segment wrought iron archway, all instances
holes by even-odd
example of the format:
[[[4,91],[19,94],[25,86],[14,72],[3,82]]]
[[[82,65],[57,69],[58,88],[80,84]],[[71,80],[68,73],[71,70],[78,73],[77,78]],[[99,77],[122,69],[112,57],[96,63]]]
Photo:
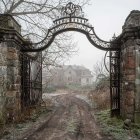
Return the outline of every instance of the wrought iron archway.
[[[71,2],[69,2],[66,6],[61,8],[61,17],[53,21],[53,25],[50,29],[49,27],[46,37],[41,41],[37,43],[31,44],[34,45],[33,49],[31,48],[27,48],[22,51],[27,52],[37,52],[42,51],[50,46],[51,44],[54,40],[57,35],[63,32],[70,31],[76,31],[85,34],[90,43],[94,46],[102,50],[109,51],[115,50],[119,50],[119,47],[117,43],[109,42],[103,40],[99,38],[96,34],[92,25],[88,23],[88,19],[84,18],[84,15],[80,6],[79,5],[75,5]],[[43,45],[44,44],[46,45]]]
[[[90,43],[94,46],[102,50],[109,51],[110,53],[110,86],[111,106],[111,114],[112,116],[117,115],[120,113],[120,46],[118,42],[114,40],[112,42],[108,42],[101,39],[97,36],[94,30],[94,27],[88,23],[88,19],[85,18],[81,8],[79,5],[75,5],[71,2],[69,2],[66,6],[61,8],[61,17],[53,21],[53,25],[49,30],[48,28],[48,32],[45,38],[41,41],[37,43],[32,43],[33,47],[27,47],[22,50],[24,52],[40,52],[44,50],[49,47],[54,40],[57,35],[64,32],[69,31],[76,31],[85,34]]]

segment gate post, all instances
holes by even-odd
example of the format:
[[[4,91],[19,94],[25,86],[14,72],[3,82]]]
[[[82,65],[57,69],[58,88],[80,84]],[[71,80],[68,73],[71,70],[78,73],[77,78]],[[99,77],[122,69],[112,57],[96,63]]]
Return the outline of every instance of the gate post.
[[[4,118],[10,121],[16,121],[18,118],[20,110],[20,97],[21,91],[20,87],[21,83],[20,76],[20,60],[19,62],[20,50],[21,39],[20,32],[20,25],[9,15],[1,15],[0,18],[0,86],[1,84],[0,90],[1,88],[0,95],[0,107],[3,107],[0,110],[0,114],[2,109],[3,111],[2,114]]]
[[[136,86],[135,101],[135,107],[134,118],[135,122],[136,122],[140,123],[140,48],[139,50],[140,46],[140,39],[136,39],[136,51],[135,49],[136,57],[136,77],[135,82]]]
[[[137,41],[139,41],[140,39],[140,22],[137,21],[140,21],[140,11],[132,11],[128,17],[127,18],[123,27],[123,31],[121,37],[122,46],[121,47],[121,91],[121,114],[124,119],[130,119],[135,122],[140,122],[140,58],[139,45],[137,45]]]
[[[133,38],[129,38],[124,42],[122,46],[121,59],[121,114],[124,119],[132,119],[130,120],[134,121],[134,115],[135,93],[135,49],[134,40]]]

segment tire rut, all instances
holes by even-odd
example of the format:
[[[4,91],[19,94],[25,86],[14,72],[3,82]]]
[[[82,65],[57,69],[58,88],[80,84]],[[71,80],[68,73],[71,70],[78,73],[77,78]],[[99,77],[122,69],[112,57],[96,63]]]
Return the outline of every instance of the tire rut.
[[[91,113],[91,109],[88,103],[78,98],[73,95],[61,95],[63,96],[58,96],[57,101],[58,104],[57,105],[56,110],[52,116],[49,121],[48,121],[44,124],[36,131],[28,137],[27,136],[26,140],[104,140],[106,139],[107,140],[107,138],[101,136],[100,132],[97,126],[96,125],[95,120],[92,114]]]

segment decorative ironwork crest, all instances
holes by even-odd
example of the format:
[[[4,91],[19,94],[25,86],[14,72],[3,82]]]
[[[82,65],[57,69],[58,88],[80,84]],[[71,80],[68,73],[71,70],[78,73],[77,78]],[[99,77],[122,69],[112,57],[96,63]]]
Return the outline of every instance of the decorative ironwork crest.
[[[83,14],[81,6],[77,5],[75,5],[71,2],[70,2],[64,7],[62,7],[61,11],[61,15],[64,16],[71,16],[69,17],[74,16],[81,16],[82,18]]]

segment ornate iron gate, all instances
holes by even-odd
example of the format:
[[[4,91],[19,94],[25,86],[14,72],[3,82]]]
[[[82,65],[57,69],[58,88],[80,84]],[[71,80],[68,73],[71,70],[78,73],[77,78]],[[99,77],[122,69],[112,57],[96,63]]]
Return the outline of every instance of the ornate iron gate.
[[[110,51],[110,90],[111,106],[111,116],[116,116],[120,115],[120,51]]]
[[[53,21],[53,26],[49,28],[44,39],[37,43],[31,44],[33,47],[28,47],[23,49],[23,52],[40,52],[48,48],[54,40],[56,36],[64,32],[69,31],[76,31],[85,34],[90,43],[94,46],[102,50],[109,51],[110,51],[110,84],[111,104],[111,116],[115,115],[119,115],[120,111],[120,61],[120,51],[119,53],[120,47],[120,43],[115,39],[112,41],[108,42],[101,39],[97,36],[92,25],[88,23],[88,19],[85,18],[82,9],[79,5],[76,5],[71,2],[69,2],[66,6],[61,8],[61,12],[59,18]],[[39,83],[34,81],[38,80],[42,80],[38,76],[33,78],[33,81],[31,80],[28,81],[28,78],[32,78],[30,76],[26,76],[27,78],[26,80],[25,76],[23,79],[23,87],[22,87],[24,91],[33,96],[31,93],[33,93],[40,89],[41,90],[40,85],[38,88]],[[28,69],[32,69],[30,64],[25,62],[24,63],[24,58],[23,60],[23,70],[25,70],[25,72],[23,72],[23,77],[24,75],[24,74],[31,75],[32,72]],[[23,95],[25,99],[24,100],[28,97],[31,104],[31,100],[26,94],[25,92]],[[28,92],[26,88],[26,83],[30,83],[27,87],[27,88],[31,88],[29,93]],[[34,72],[37,74],[34,75],[38,75],[41,71],[38,73],[36,73],[38,71]],[[27,61],[26,57],[25,61]],[[38,69],[38,67],[35,68]],[[31,59],[30,62],[31,63]]]
[[[27,107],[34,106],[40,103],[42,96],[42,53],[39,53],[38,57],[35,59],[34,59],[30,56],[25,53],[22,53],[21,56],[21,87],[22,91],[21,96],[21,103],[22,109],[26,108]]]

